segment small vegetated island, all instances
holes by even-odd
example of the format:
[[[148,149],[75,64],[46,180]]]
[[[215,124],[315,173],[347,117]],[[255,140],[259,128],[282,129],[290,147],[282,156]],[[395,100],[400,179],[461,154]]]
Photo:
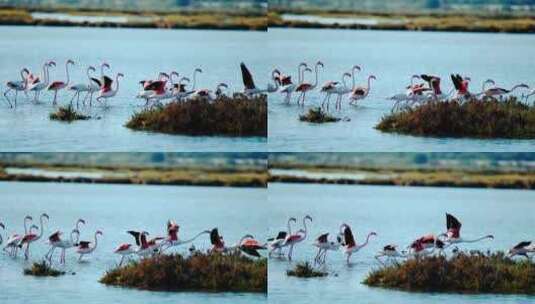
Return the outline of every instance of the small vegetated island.
[[[24,274],[26,275],[30,275],[40,277],[50,276],[55,277],[60,276],[65,274],[65,272],[64,271],[60,271],[53,268],[48,264],[44,261],[38,263],[37,262],[33,263],[31,267],[29,268],[24,269]]]
[[[471,253],[461,253],[455,256],[447,258],[443,256],[433,256],[408,260],[399,264],[395,264],[377,269],[368,274],[363,283],[370,286],[420,292],[492,293],[505,294],[535,294],[535,264],[526,259],[518,260],[513,260],[505,256],[503,252],[491,253],[475,252]]]
[[[535,139],[535,106],[521,102],[517,97],[512,96],[501,101],[496,99],[480,100],[473,98],[463,102],[454,99],[443,101],[430,101],[412,108],[406,108],[400,111],[384,116],[375,128],[385,132],[390,132],[420,136],[451,137],[494,138],[521,139]]]
[[[71,105],[64,107],[59,107],[57,111],[49,114],[49,119],[54,120],[66,122],[72,122],[76,120],[88,120],[92,118],[91,116],[86,115],[78,113]]]
[[[308,262],[300,262],[302,263],[297,263],[294,268],[287,271],[287,275],[302,278],[309,278],[324,277],[328,275],[328,273],[326,272],[321,271],[317,270]]]
[[[319,107],[315,108],[312,108],[305,114],[299,116],[299,120],[305,122],[315,123],[318,124],[332,122],[337,122],[341,120],[341,119],[333,116]]]
[[[176,101],[160,106],[145,109],[133,115],[126,125],[129,128],[137,130],[198,136],[212,136],[216,135],[238,137],[267,137],[267,95],[261,95],[251,98],[237,94],[233,96],[220,96],[213,100],[205,98],[195,98],[184,101]]]
[[[237,292],[267,293],[267,258],[262,258],[254,260],[243,256],[238,253],[226,254],[215,253],[211,254],[196,252],[187,257],[177,254],[163,254],[133,262],[127,265],[110,270],[100,280],[102,284],[147,290],[180,292],[181,291]]]

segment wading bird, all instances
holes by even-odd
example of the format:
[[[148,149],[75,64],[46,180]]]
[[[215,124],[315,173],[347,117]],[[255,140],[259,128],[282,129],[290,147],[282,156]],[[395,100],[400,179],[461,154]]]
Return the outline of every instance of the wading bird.
[[[454,97],[456,99],[463,101],[471,97],[472,96],[469,91],[469,85],[471,81],[471,78],[467,77],[462,77],[461,75],[457,74],[451,74],[451,78],[454,85],[456,91]]]
[[[256,240],[255,241],[254,236],[248,234],[244,236],[243,236],[238,243],[238,244],[237,248],[243,253],[244,253],[249,256],[256,257],[261,257],[259,250],[264,250],[268,248],[265,245],[261,244]]]
[[[336,106],[337,111],[338,110],[342,110],[342,106],[343,96],[347,95],[347,94],[351,93],[352,90],[348,86],[346,82],[346,78],[348,78],[352,77],[350,73],[344,73],[342,77],[342,85],[339,85],[334,88],[334,94],[337,95]]]
[[[93,66],[89,66],[86,71],[86,74],[88,79],[88,83],[80,83],[69,86],[68,89],[75,92],[72,97],[70,101],[71,106],[72,106],[72,102],[76,96],[77,98],[77,106],[78,108],[80,95],[83,92],[87,92],[86,95],[86,99],[89,93],[90,94],[91,94],[92,76],[91,78],[90,71],[94,71],[96,70]],[[85,104],[85,97],[83,101]]]
[[[297,222],[296,218],[292,217],[288,219],[287,226],[287,231],[279,231],[276,237],[268,239],[268,249],[269,247],[268,256],[270,258],[274,251],[278,250],[278,256],[281,257],[282,255],[282,250],[285,245],[285,241],[287,237],[288,236],[292,234],[291,227],[291,222]]]
[[[318,61],[315,65],[315,79],[314,83],[311,83],[303,82],[297,86],[298,87],[294,90],[299,93],[300,93],[297,100],[297,105],[299,105],[299,100],[301,100],[301,105],[304,106],[306,93],[312,91],[318,86],[319,78],[319,67],[323,68],[324,66],[322,62]],[[311,71],[311,70],[307,68],[306,70]]]
[[[289,235],[286,239],[284,243],[284,246],[289,246],[288,255],[288,260],[292,260],[293,249],[295,245],[303,241],[307,238],[307,229],[306,220],[310,220],[312,223],[312,218],[308,215],[306,215],[303,219],[303,229],[298,230],[297,233]]]
[[[520,84],[513,86],[510,90],[502,88],[496,87],[492,87],[478,94],[478,96],[484,95],[483,96],[483,98],[494,98],[499,97],[497,98],[503,99],[503,95],[509,94],[517,90],[518,89],[524,88],[525,89],[529,89],[529,86],[525,84]]]
[[[225,252],[227,249],[224,242],[223,237],[219,235],[218,230],[219,229],[215,228],[211,230],[210,235],[210,241],[212,245],[212,247],[209,252],[221,253]]]
[[[192,242],[196,239],[204,234],[210,234],[211,230],[206,230],[202,231],[191,238],[186,240],[181,240],[178,235],[180,226],[173,221],[169,220],[167,223],[167,237],[161,242],[160,251],[162,252],[172,247],[179,246]]]
[[[8,95],[7,95],[11,90],[15,91],[14,104],[15,108],[17,105],[17,100],[18,92],[21,91],[25,91],[27,86],[27,77],[30,73],[30,72],[27,68],[23,68],[22,70],[21,68],[20,75],[22,80],[18,81],[10,81],[6,82],[7,89],[4,93],[4,97],[5,97],[10,107],[13,108],[13,105],[9,99]]]
[[[54,61],[48,61],[43,64],[43,78],[42,76],[43,81],[40,81],[28,84],[27,91],[34,92],[34,102],[38,102],[40,94],[44,89],[48,87],[49,83],[49,68],[56,65]]]
[[[344,223],[339,227],[344,236],[344,240],[342,244],[344,248],[344,252],[347,256],[346,261],[349,266],[350,264],[350,259],[353,254],[359,251],[363,248],[368,245],[370,237],[378,235],[374,232],[370,232],[367,236],[365,242],[359,245],[356,242],[352,233],[350,226]]]
[[[132,244],[126,243],[119,245],[114,251],[114,253],[121,255],[121,259],[119,265],[120,266],[121,266],[125,258],[130,258],[134,253],[135,255],[136,251]]]
[[[112,89],[112,85],[113,81],[111,79],[107,78],[106,79],[101,89],[100,89],[98,97],[95,99],[101,103],[101,99],[105,99],[104,104],[106,107],[106,102],[108,98],[114,97],[117,93],[119,89],[119,78],[125,76],[121,73],[116,74],[116,85],[115,89]]]
[[[66,75],[66,80],[65,82],[61,81],[55,81],[51,83],[48,87],[49,92],[50,91],[54,91],[54,95],[53,104],[55,105],[57,102],[57,92],[65,88],[69,85],[70,80],[69,71],[69,65],[74,65],[74,61],[70,59],[68,60],[67,60],[65,65]]]
[[[349,97],[350,101],[350,104],[356,104],[359,100],[363,100],[364,99],[369,95],[371,88],[371,80],[376,80],[376,78],[373,74],[368,77],[367,86],[365,87],[354,87]]]
[[[31,216],[27,215],[24,219],[24,234],[13,234],[6,240],[6,244],[3,250],[7,252],[10,256],[15,257],[17,256],[20,242],[24,236],[28,234],[29,233],[28,226],[28,225],[33,219]],[[9,253],[8,251],[9,248]]]
[[[276,92],[278,89],[278,83],[279,82],[275,81],[275,85],[269,83],[265,89],[257,88],[254,82],[253,76],[244,63],[242,62],[240,66],[244,88],[243,94],[249,97],[253,97],[259,94]],[[275,79],[275,70],[272,74],[272,78]]]
[[[97,247],[98,241],[97,236],[99,235],[103,235],[102,231],[97,230],[94,235],[94,244],[92,247],[90,241],[82,241],[78,242],[78,247],[76,251],[76,252],[80,254],[78,261],[79,262],[81,262],[84,255],[91,254]]]
[[[315,264],[325,264],[327,252],[330,250],[335,251],[339,250],[342,243],[342,238],[339,234],[336,238],[336,241],[331,241],[328,239],[329,233],[326,233],[321,235],[317,238],[313,244],[313,246],[318,247],[318,251],[314,259]]]
[[[420,237],[413,242],[408,246],[409,251],[407,256],[418,257],[426,256],[432,254],[438,248],[440,255],[445,248],[446,248],[446,244],[437,237],[431,234]]]
[[[446,213],[446,220],[447,232],[439,235],[438,237],[446,237],[442,241],[448,244],[447,247],[453,244],[466,243],[473,243],[481,241],[487,239],[494,239],[494,235],[486,235],[479,238],[468,240],[461,237],[460,234],[462,224],[457,218],[450,214]]]
[[[26,248],[24,252],[25,260],[29,260],[29,250],[30,244],[37,241],[42,238],[44,231],[44,219],[49,220],[49,216],[45,213],[42,213],[40,217],[40,227],[37,228],[40,230],[39,235],[30,232],[23,237],[19,245],[19,248],[23,248],[24,245],[26,245]]]
[[[76,229],[71,230],[70,239],[61,239],[62,233],[61,231],[57,231],[48,238],[51,248],[45,256],[49,261],[51,263],[53,255],[55,248],[61,248],[60,261],[59,259],[60,264],[64,264],[65,260],[66,250],[73,247],[77,246],[77,242],[79,238],[80,232]]]
[[[398,258],[402,258],[406,257],[406,255],[405,251],[399,252],[397,249],[397,245],[391,244],[384,246],[383,248],[374,258],[379,261],[380,264],[387,265],[379,258],[384,257],[386,257],[387,262]]]

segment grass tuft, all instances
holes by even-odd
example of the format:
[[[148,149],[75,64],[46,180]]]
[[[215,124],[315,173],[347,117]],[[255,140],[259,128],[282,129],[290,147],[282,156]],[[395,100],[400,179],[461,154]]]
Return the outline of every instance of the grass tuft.
[[[314,268],[309,262],[300,262],[302,263],[297,263],[293,269],[287,271],[287,275],[289,276],[293,276],[303,278],[325,277],[329,273],[316,270]]]
[[[80,114],[73,109],[72,105],[68,105],[70,106],[63,107],[59,107],[57,111],[53,113],[50,113],[49,117],[51,120],[55,120],[69,122],[69,123],[76,120],[86,120],[91,119],[91,116]]]
[[[521,102],[515,97],[511,97],[503,101],[494,100],[484,101],[474,99],[461,103],[455,100],[440,102],[428,102],[413,109],[409,109],[384,116],[376,128],[381,131],[423,136],[450,137],[495,138],[526,139],[535,139],[535,107]]]
[[[66,272],[56,270],[54,269],[50,266],[44,261],[43,261],[39,263],[34,262],[31,268],[24,269],[24,275],[31,275],[40,277],[45,276],[50,276],[55,277],[66,274],[64,273]]]
[[[100,282],[107,285],[135,288],[144,290],[175,291],[248,292],[267,293],[267,262],[265,258],[254,260],[242,256],[237,253],[228,255],[214,254],[206,254],[197,252],[187,257],[178,254],[168,255],[161,255],[131,263],[127,265],[110,270],[101,278]]]
[[[515,261],[505,257],[504,253],[500,252],[487,255],[480,252],[475,252],[468,254],[463,253],[448,259],[444,257],[429,257],[418,259],[410,259],[400,264],[396,264],[375,270],[368,274],[363,283],[370,286],[421,292],[491,293],[508,294],[535,294],[535,265],[528,260]]]
[[[163,106],[143,110],[133,115],[126,125],[130,129],[175,134],[180,134],[200,136],[205,135],[216,135],[240,137],[252,136],[267,137],[267,95],[251,99],[239,96],[231,97],[222,96],[211,102],[206,99],[199,98],[181,102],[172,102]]]
[[[324,111],[319,107],[315,108],[313,108],[309,109],[308,113],[299,116],[299,120],[312,123],[316,123],[320,124],[321,123],[336,122],[340,121],[340,118],[335,117]]]

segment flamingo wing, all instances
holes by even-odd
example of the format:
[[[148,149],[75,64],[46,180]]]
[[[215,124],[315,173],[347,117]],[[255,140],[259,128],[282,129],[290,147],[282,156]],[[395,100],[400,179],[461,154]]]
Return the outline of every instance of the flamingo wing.
[[[328,237],[329,233],[326,233],[321,235],[317,238],[317,241],[320,243],[327,243],[328,241]]]
[[[64,86],[65,84],[64,82],[60,81],[56,81],[52,82],[48,87],[48,90],[55,90],[60,88]]]
[[[137,231],[127,231],[127,233],[133,236],[135,240],[137,246],[141,246],[141,242],[140,239],[141,233]]]
[[[385,251],[395,251],[397,246],[395,245],[390,244],[383,247],[384,252]]]
[[[103,76],[102,79],[103,84],[102,87],[106,88],[110,88],[113,82],[113,81],[110,77],[106,76]]]
[[[460,221],[455,217],[452,215],[446,212],[447,228],[449,232],[450,230],[460,232],[461,227],[462,225]]]
[[[92,243],[88,241],[80,241],[79,244],[79,248],[89,248],[89,245]]]
[[[103,86],[102,85],[101,81],[99,79],[92,77],[90,79],[93,83],[99,87]]]
[[[458,78],[458,75],[451,74],[450,76],[456,90],[460,90],[461,86],[461,83]]]
[[[220,245],[221,243],[221,239],[219,235],[218,230],[219,229],[215,228],[211,230],[210,235],[210,240],[212,245]]]
[[[131,244],[124,243],[126,244],[121,244],[120,246],[116,248],[115,252],[119,252],[124,251],[130,248],[131,246]]]
[[[345,244],[349,247],[353,247],[356,245],[355,240],[350,227],[346,225],[344,229],[344,238]]]
[[[144,87],[144,90],[149,91],[162,91],[165,86],[166,82],[167,81],[158,80],[160,81],[156,81],[152,82]]]
[[[523,241],[519,243],[512,248],[514,249],[521,249],[530,245],[532,243],[529,241]]]
[[[286,238],[287,234],[288,233],[284,231],[280,231],[277,236],[276,238],[277,240],[284,239]]]
[[[60,241],[60,237],[61,233],[60,231],[56,231],[56,232],[49,236],[49,241],[52,242],[56,242]]]
[[[243,83],[246,89],[250,89],[248,90],[254,89],[256,88],[252,75],[244,63],[242,62],[240,65],[242,76]]]

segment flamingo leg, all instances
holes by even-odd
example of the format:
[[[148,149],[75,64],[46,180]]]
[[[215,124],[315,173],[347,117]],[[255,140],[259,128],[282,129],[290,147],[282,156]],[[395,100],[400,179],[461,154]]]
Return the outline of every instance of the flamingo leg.
[[[15,99],[14,102],[16,108],[17,106],[17,102],[18,90],[15,90]]]
[[[11,109],[12,107],[13,109],[13,106],[11,102],[8,97],[7,93],[12,89],[8,88],[4,93],[4,96],[8,103]]]
[[[56,105],[57,94],[57,90],[55,90],[54,93],[53,105]]]

